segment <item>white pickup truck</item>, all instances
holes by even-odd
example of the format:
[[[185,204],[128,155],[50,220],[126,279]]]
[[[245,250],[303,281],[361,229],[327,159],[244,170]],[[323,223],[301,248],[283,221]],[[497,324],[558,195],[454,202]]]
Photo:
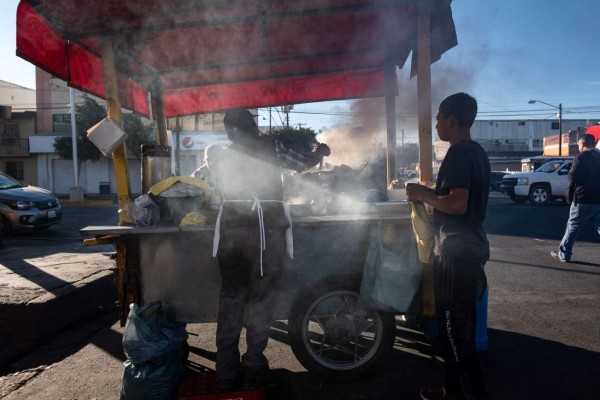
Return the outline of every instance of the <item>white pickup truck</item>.
[[[541,205],[546,204],[549,200],[559,198],[564,199],[566,191],[569,185],[568,174],[572,164],[572,157],[562,159],[554,160],[543,165],[534,171],[510,174],[505,175],[500,186],[500,191],[509,197],[513,202],[520,203],[528,200],[534,205]]]

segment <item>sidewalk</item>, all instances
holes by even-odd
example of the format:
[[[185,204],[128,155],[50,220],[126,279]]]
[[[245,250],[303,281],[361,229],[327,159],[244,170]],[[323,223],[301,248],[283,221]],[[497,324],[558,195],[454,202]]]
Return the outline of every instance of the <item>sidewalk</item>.
[[[117,204],[117,194],[86,194],[83,201],[71,201],[67,195],[57,195],[61,205],[82,206],[102,206],[106,205]]]
[[[113,259],[115,251],[113,246],[104,246],[84,247],[79,239],[68,239],[56,241],[40,238],[35,246],[20,247],[17,240],[0,251],[0,369],[46,339],[87,314],[101,307],[114,304],[116,297],[116,286],[114,282],[115,263]]]

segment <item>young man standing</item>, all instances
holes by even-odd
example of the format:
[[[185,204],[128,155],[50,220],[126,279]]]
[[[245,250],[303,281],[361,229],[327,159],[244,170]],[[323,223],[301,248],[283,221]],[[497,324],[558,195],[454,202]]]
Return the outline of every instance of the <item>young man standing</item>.
[[[490,169],[489,159],[481,146],[470,138],[470,130],[477,113],[477,101],[466,93],[458,93],[445,98],[439,106],[436,128],[440,139],[451,144],[439,170],[435,191],[418,184],[409,184],[406,189],[408,201],[423,201],[434,207],[435,258],[434,263],[434,289],[436,308],[436,315],[445,365],[445,385],[439,389],[425,389],[420,392],[423,400],[448,399],[486,399],[487,395],[480,366],[475,347],[476,302],[485,288],[484,264],[489,258],[489,244],[483,226],[488,200]]]
[[[574,158],[572,166],[568,176],[570,181],[569,196],[568,200],[571,204],[569,218],[564,236],[557,251],[552,251],[551,256],[563,262],[570,262],[573,247],[581,229],[583,223],[589,220],[600,235],[600,150],[595,148],[596,141],[594,136],[590,134],[585,134],[578,140],[578,144],[580,153]]]

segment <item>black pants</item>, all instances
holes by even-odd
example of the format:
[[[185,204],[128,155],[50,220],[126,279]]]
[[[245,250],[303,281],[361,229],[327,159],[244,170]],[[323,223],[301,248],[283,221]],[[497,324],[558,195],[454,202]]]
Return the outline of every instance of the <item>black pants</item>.
[[[281,293],[280,286],[287,259],[285,255],[285,228],[265,229],[266,247],[262,252],[263,276],[260,270],[260,246],[259,227],[251,227],[222,230],[219,247],[218,258],[222,281],[220,294],[216,344],[217,348],[216,370],[219,379],[233,379],[242,363],[246,368],[257,369],[268,368],[268,362],[263,353],[267,345],[278,297]],[[242,328],[245,323],[246,330],[247,351],[240,360],[239,343]]]
[[[445,389],[450,396],[469,399],[487,399],[481,368],[475,346],[476,318],[476,303],[486,286],[485,275],[483,268],[484,263],[477,259],[452,259],[441,257],[436,257],[434,263],[434,287],[436,310],[440,342],[445,363]]]

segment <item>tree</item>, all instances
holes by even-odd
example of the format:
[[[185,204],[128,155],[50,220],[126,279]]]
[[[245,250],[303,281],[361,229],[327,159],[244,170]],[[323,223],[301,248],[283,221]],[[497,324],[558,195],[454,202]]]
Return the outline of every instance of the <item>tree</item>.
[[[123,126],[124,130],[128,135],[126,142],[126,148],[131,154],[135,155],[138,160],[141,160],[141,145],[148,144],[156,143],[156,132],[154,128],[154,124],[148,125],[144,125],[140,117],[134,114],[125,114],[123,117]]]
[[[83,162],[88,160],[94,162],[100,160],[103,155],[91,141],[87,137],[87,130],[99,122],[107,116],[106,109],[89,96],[84,95],[82,104],[76,106],[76,135],[78,166],[80,167]],[[128,135],[126,143],[126,148],[139,159],[141,159],[141,144],[155,143],[155,135],[153,126],[145,126],[137,115],[131,114],[125,114],[123,117],[123,129]],[[72,148],[72,139],[69,135],[55,138],[54,145],[55,152],[63,159],[72,160],[73,149]]]
[[[310,128],[299,127],[297,128],[289,126],[282,126],[284,127],[273,128],[269,133],[269,135],[282,137],[286,141],[297,143],[306,148],[307,152],[311,152],[313,149],[313,145],[316,140],[317,132]]]

